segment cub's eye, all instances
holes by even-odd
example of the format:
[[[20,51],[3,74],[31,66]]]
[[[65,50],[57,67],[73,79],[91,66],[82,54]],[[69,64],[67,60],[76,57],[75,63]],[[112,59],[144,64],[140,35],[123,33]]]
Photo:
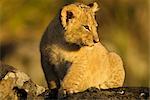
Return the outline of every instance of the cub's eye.
[[[83,25],[86,29],[90,31],[89,26],[87,25]]]

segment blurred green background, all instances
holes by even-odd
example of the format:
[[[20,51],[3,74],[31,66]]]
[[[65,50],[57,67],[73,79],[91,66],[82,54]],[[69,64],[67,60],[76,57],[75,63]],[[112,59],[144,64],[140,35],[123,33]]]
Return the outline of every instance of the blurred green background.
[[[149,36],[148,32],[149,28],[148,20],[148,0],[1,0],[0,3],[0,55],[1,60],[7,64],[14,66],[19,69],[25,72],[36,82],[41,85],[46,85],[43,72],[41,68],[39,47],[40,39],[43,33],[47,26],[54,17],[60,8],[64,5],[68,4],[72,2],[81,2],[87,4],[96,1],[99,5],[100,10],[96,13],[96,18],[99,24],[98,31],[101,42],[106,46],[108,50],[117,52],[122,58],[124,62],[124,65],[126,72],[125,86],[148,86],[150,85],[148,81],[149,72],[148,57],[149,59],[148,46],[148,42]]]

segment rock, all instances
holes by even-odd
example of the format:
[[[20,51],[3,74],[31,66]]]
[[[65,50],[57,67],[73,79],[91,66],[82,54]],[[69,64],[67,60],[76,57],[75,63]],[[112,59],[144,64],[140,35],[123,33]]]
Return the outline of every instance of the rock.
[[[78,94],[67,95],[60,99],[75,100],[84,99],[89,100],[96,99],[109,100],[107,99],[114,100],[129,100],[142,99],[146,99],[146,100],[150,99],[149,95],[150,89],[150,88],[142,87],[119,87],[121,88],[116,88],[110,89],[100,90],[95,88],[91,88],[85,91],[86,92],[76,93]]]
[[[3,99],[9,99],[16,100],[20,98],[36,98],[37,96],[45,91],[45,88],[34,83],[27,74],[16,69],[11,66],[3,64],[4,63],[0,62],[0,98]]]

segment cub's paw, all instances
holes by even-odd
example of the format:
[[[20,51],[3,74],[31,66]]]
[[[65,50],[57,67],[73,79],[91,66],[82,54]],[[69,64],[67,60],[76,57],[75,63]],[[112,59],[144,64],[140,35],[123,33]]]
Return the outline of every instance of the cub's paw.
[[[67,95],[65,94],[71,94],[79,92],[77,89],[77,85],[71,85],[73,86],[68,86],[60,88],[60,93]]]
[[[69,95],[79,92],[78,90],[70,89],[66,89],[60,88],[58,92],[58,98],[60,99],[67,96],[68,95]]]
[[[70,89],[64,89],[63,92],[65,94],[73,94],[79,92],[78,90]]]
[[[79,91],[81,84],[80,80],[76,78],[77,79],[70,77],[72,78],[69,77],[65,77],[65,78],[61,85],[61,90],[63,94],[71,94],[79,92]]]

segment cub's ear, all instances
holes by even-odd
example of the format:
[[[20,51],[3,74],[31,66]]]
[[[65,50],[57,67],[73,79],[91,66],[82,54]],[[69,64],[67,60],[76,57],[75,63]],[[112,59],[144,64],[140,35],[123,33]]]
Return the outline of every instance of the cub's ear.
[[[63,9],[61,19],[63,27],[66,28],[69,23],[69,21],[73,19],[74,17],[74,15],[72,11],[68,10],[64,11]]]
[[[61,19],[63,27],[66,29],[68,25],[72,22],[73,22],[74,19],[79,17],[81,13],[81,12],[77,6],[73,4],[70,4],[70,5],[63,7],[62,11],[61,12]]]
[[[88,5],[92,10],[94,12],[98,11],[99,10],[98,5],[95,1],[94,3],[92,3]]]

